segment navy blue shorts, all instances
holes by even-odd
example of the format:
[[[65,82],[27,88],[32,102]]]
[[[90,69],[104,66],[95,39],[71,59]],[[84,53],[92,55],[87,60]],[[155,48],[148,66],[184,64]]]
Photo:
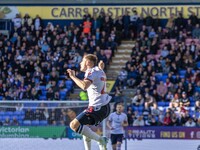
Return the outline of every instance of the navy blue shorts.
[[[95,110],[95,108],[91,106],[86,109],[77,116],[76,118],[80,123],[82,125],[97,125],[101,122],[106,118],[107,118],[110,113],[110,106],[108,103],[107,105],[101,106],[102,107],[98,110]]]
[[[123,139],[123,134],[111,134],[111,141],[112,145],[118,144],[116,143],[118,142],[122,143]]]

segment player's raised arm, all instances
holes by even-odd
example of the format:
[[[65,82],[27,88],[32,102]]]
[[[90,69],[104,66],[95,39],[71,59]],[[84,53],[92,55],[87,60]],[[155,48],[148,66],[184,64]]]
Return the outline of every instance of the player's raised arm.
[[[103,70],[105,67],[105,65],[103,61],[101,59],[100,62],[98,64],[99,69]]]
[[[67,73],[68,73],[70,77],[77,85],[78,86],[82,89],[85,90],[91,85],[91,81],[89,80],[81,80],[75,76],[75,71],[70,69],[67,69]]]

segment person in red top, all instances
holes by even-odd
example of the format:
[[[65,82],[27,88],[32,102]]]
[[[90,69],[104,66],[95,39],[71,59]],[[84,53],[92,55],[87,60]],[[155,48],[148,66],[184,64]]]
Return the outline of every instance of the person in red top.
[[[91,24],[90,19],[87,19],[83,24],[83,32],[86,34],[90,33],[91,29],[92,22]]]
[[[165,114],[163,125],[168,126],[170,125],[172,121],[171,118],[170,113],[166,113],[166,116]]]

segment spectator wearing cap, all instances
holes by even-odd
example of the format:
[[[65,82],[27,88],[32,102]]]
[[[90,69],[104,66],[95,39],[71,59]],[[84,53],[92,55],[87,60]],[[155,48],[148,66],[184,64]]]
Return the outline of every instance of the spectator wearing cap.
[[[190,101],[188,97],[187,96],[186,92],[182,92],[182,96],[180,102],[180,106],[184,107],[188,107],[190,105]]]

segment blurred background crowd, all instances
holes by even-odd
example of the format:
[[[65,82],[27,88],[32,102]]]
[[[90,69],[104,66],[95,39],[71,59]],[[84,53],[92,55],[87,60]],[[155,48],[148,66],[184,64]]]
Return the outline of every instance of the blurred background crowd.
[[[80,25],[73,22],[63,27],[58,24],[54,24],[50,21],[46,26],[43,21],[38,14],[35,18],[31,18],[28,13],[24,16],[17,15],[12,21],[13,27],[9,37],[0,33],[0,100],[46,100],[50,101],[55,100],[60,100],[64,101],[69,100],[70,93],[73,93],[75,86],[66,73],[67,68],[75,69],[78,78],[83,78],[84,74],[79,71],[79,64],[85,54],[96,54],[99,60],[103,60],[106,65],[105,72],[111,63],[116,51],[122,40],[132,40],[134,45],[129,59],[119,73],[114,89],[113,102],[123,102],[123,91],[127,89],[136,89],[136,93],[131,97],[131,101],[125,110],[127,110],[128,120],[130,126],[200,126],[200,57],[200,30],[199,25],[200,21],[194,13],[186,20],[181,13],[176,17],[173,13],[165,25],[161,25],[160,19],[156,16],[153,17],[148,15],[144,18],[134,10],[134,15],[129,15],[128,11],[122,16],[118,16],[114,18],[103,12],[94,15],[86,12]],[[77,109],[43,109],[46,105],[42,103],[35,108],[24,109],[25,105],[16,105],[10,108],[0,107],[0,125],[68,125],[70,121],[76,116]],[[83,90],[80,94],[80,100],[87,100],[87,95]]]

